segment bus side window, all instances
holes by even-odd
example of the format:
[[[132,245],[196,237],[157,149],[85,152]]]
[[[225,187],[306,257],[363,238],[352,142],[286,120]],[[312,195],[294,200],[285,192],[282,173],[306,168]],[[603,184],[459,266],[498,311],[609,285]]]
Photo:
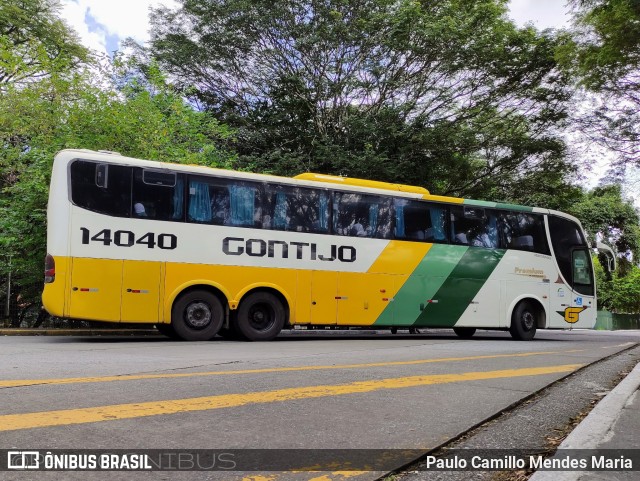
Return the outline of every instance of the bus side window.
[[[400,199],[396,198],[394,201],[396,223],[394,232],[395,238],[409,240],[414,240],[430,242],[447,242],[445,223],[447,209],[436,204],[432,204],[422,201],[417,201],[406,199]]]
[[[267,229],[282,230],[310,233],[327,233],[329,224],[329,204],[330,194],[325,190],[283,185],[268,185],[265,190],[265,199],[263,203],[263,211],[262,226]]]
[[[550,252],[546,236],[546,232],[542,215],[523,212],[507,212],[500,215],[501,234],[504,248],[534,252],[548,255]]]
[[[134,217],[154,219],[156,220],[183,221],[184,187],[184,182],[182,174],[137,168],[135,168],[133,173],[132,196],[133,194],[132,211]]]
[[[462,245],[469,245],[469,240],[468,236],[469,228],[464,218],[464,213],[462,207],[455,206],[450,209],[451,240],[453,244]]]
[[[369,195],[350,193],[335,193],[333,209],[333,230],[335,234],[356,237],[385,238],[391,238],[391,201],[387,198]]]

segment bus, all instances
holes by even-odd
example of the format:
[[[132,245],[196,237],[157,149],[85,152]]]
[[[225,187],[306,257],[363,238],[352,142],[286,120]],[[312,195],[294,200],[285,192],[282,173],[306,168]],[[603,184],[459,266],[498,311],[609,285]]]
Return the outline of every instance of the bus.
[[[188,341],[205,341],[217,335],[255,341],[273,340],[283,328],[366,328],[396,332],[400,328],[451,328],[461,338],[471,337],[477,329],[508,330],[516,340],[532,340],[538,329],[593,328],[596,318],[596,296],[591,250],[579,221],[570,215],[546,209],[433,195],[421,187],[310,173],[290,178],[136,159],[105,151],[63,150],[54,159],[48,204],[47,247],[43,304],[50,315],[81,320],[155,325],[161,333]]]

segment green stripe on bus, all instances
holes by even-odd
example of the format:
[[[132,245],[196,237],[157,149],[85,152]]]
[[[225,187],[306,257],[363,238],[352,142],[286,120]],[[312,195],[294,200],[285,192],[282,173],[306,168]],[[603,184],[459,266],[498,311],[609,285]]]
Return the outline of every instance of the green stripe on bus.
[[[495,202],[486,201],[478,200],[465,199],[463,203],[463,205],[468,206],[478,206],[483,207],[492,208],[496,207],[497,203]]]
[[[460,317],[468,307],[487,280],[504,255],[505,251],[500,249],[469,248],[433,297],[434,302],[427,304],[414,325],[419,326],[450,327],[454,326]]]
[[[421,310],[442,286],[465,253],[469,248],[465,246],[459,246],[434,244],[405,282],[394,297],[394,301],[383,311],[374,324],[381,325],[388,325],[411,326],[420,316]]]
[[[531,207],[514,204],[495,202],[486,201],[469,199],[465,199],[462,205],[469,206],[475,206],[489,208],[493,208],[506,209],[514,211],[525,212],[532,212],[533,208]]]
[[[531,207],[524,206],[520,205],[503,203],[498,203],[497,202],[496,207],[502,209],[507,209],[515,211],[526,212],[533,212],[533,208]]]

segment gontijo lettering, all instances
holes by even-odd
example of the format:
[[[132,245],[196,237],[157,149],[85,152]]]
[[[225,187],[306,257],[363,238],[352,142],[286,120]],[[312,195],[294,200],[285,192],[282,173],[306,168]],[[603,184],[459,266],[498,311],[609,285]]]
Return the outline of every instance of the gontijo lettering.
[[[246,255],[256,257],[263,257],[289,259],[331,261],[347,262],[348,263],[355,262],[357,254],[355,247],[346,245],[342,246],[334,244],[318,249],[318,244],[314,243],[300,242],[289,242],[277,240],[250,239],[246,239],[238,237],[227,237],[223,239],[222,248],[223,252],[227,255]],[[291,248],[291,258],[289,252]]]

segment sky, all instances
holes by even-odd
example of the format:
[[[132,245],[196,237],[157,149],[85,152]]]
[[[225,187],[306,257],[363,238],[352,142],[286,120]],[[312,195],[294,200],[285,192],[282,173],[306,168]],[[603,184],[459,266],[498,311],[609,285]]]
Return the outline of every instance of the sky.
[[[156,7],[162,4],[170,7],[178,6],[174,0],[62,0],[62,8],[61,15],[79,35],[84,45],[101,53],[112,54],[126,38],[131,37],[142,43],[147,42],[149,29],[148,12],[150,7]],[[560,28],[568,24],[569,16],[566,0],[510,0],[509,5],[509,16],[519,25],[531,23],[539,29],[552,28]]]

